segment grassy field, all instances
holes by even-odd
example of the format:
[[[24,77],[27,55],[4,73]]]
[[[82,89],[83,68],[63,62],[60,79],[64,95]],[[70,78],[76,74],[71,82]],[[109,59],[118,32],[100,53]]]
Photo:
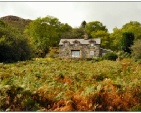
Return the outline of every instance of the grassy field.
[[[83,60],[84,61],[70,60],[66,60],[66,61],[58,59],[45,58],[43,59],[35,59],[28,61],[20,62],[9,64],[5,64],[1,63],[0,66],[0,111],[140,111],[141,109],[141,64],[133,61],[130,59],[124,59],[118,62],[105,60],[98,62],[94,62],[93,60],[89,61]]]

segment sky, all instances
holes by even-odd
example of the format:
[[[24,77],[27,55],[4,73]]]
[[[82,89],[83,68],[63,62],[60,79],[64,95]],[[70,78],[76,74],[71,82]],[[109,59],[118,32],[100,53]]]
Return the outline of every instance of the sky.
[[[37,17],[41,17],[52,16],[58,18],[61,23],[67,23],[74,28],[79,27],[84,19],[88,24],[88,22],[97,21],[101,22],[107,28],[110,33],[113,32],[113,28],[117,27],[118,28],[122,28],[122,26],[131,21],[137,21],[141,23],[141,2],[139,1],[134,2],[132,1],[118,1],[114,2],[110,1],[88,1],[90,2],[83,1],[79,1],[75,2],[71,1],[56,1],[51,2],[43,1],[42,2],[36,1],[29,1],[31,2],[23,1],[17,1],[11,2],[13,1],[6,1],[8,2],[2,1],[4,2],[0,2],[0,17],[11,15],[17,16],[26,19],[31,19],[33,20],[39,18]]]

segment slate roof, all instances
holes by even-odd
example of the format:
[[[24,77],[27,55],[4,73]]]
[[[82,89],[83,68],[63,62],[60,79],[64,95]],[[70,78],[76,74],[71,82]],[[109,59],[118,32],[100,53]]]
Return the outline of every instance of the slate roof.
[[[79,41],[81,45],[82,44],[90,44],[89,40],[90,41],[95,41],[97,45],[98,44],[101,44],[101,39],[100,38],[96,38],[94,39],[61,39],[59,45],[63,45],[63,42],[66,41],[70,42],[70,44],[75,44],[72,42],[77,41]]]

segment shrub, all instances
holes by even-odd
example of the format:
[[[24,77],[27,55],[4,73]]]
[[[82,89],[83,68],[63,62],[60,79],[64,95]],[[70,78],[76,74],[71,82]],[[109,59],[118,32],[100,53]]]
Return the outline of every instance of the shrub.
[[[141,50],[140,52],[141,48],[141,40],[139,39],[138,41],[137,39],[131,47],[132,53],[132,57],[137,60],[137,59],[141,59]]]
[[[131,53],[131,48],[130,50],[131,45],[133,45],[134,38],[134,34],[130,32],[127,32],[123,33],[123,35],[121,41],[121,48],[124,52]]]
[[[56,47],[53,47],[49,49],[49,54],[48,52],[47,57],[56,58],[59,56],[59,51],[57,50],[60,50]]]
[[[103,59],[107,60],[111,60],[115,61],[118,57],[118,55],[116,53],[111,52],[107,53],[107,54],[103,56]]]
[[[118,56],[119,57],[122,59],[125,58],[131,58],[131,54],[127,52],[121,51]]]
[[[27,60],[31,58],[32,56],[32,48],[30,43],[29,40],[16,29],[9,26],[3,27],[0,26],[0,62],[13,62]]]

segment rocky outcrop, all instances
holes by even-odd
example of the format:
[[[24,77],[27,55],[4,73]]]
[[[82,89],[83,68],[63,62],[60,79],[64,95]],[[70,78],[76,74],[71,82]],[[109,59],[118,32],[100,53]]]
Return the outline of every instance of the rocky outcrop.
[[[20,17],[11,15],[7,16],[5,16],[0,18],[1,20],[6,21],[12,21],[25,22],[29,22],[33,20],[28,19],[24,19]]]
[[[24,19],[20,17],[11,15],[7,16],[5,16],[0,18],[0,20],[4,21],[5,22],[13,27],[14,27],[20,30],[20,31],[24,31],[25,27],[33,20],[28,19]]]

